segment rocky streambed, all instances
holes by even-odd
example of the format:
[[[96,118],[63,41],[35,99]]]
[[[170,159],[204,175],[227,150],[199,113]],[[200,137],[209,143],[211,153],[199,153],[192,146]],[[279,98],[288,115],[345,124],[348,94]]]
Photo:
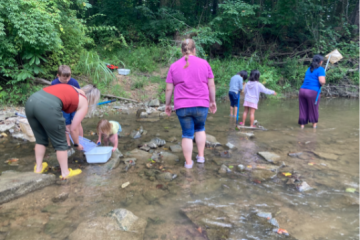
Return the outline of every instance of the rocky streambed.
[[[33,142],[11,138],[11,132],[6,131],[7,136],[0,139],[1,164],[0,189],[1,208],[0,215],[0,239],[200,239],[353,239],[357,237],[359,201],[358,170],[358,104],[348,101],[328,102],[320,112],[322,117],[318,129],[299,130],[292,116],[296,113],[296,102],[261,102],[256,116],[262,126],[266,127],[267,131],[235,130],[235,121],[228,117],[228,105],[220,105],[217,115],[209,115],[206,125],[207,139],[205,154],[206,164],[195,164],[193,168],[188,170],[183,167],[184,161],[181,150],[181,129],[174,113],[171,117],[161,116],[163,106],[149,106],[150,104],[117,103],[99,108],[96,115],[83,121],[84,136],[95,141],[96,124],[100,118],[119,121],[123,129],[119,142],[119,151],[114,152],[107,164],[87,164],[82,152],[77,152],[69,158],[70,167],[83,169],[83,173],[77,177],[64,181],[58,180],[59,170],[53,150],[47,149],[46,160],[51,168],[47,174],[31,174],[34,165]],[[334,109],[350,117],[345,119],[333,117]],[[336,123],[345,123],[345,127],[339,128]],[[194,160],[197,153],[194,147]]]

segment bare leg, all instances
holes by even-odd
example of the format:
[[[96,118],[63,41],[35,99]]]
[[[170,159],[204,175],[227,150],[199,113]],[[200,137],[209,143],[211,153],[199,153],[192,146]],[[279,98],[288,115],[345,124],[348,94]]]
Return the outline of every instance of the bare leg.
[[[250,108],[250,127],[255,127],[257,126],[254,126],[255,112],[256,109],[252,108]]]
[[[234,108],[234,112],[233,116],[236,117],[237,115],[237,109],[239,108],[235,107]]]
[[[67,177],[69,173],[68,164],[68,158],[67,151],[61,151],[57,150],[56,152],[58,161],[60,165],[61,171],[61,173],[62,177]]]
[[[68,146],[71,146],[70,141],[69,132],[70,134],[70,129],[71,125],[66,125],[66,138]]]
[[[250,107],[244,107],[243,117],[243,121],[242,121],[244,126],[245,126],[245,122],[246,122],[247,115],[249,108]]]
[[[117,134],[113,134],[109,137],[109,141],[113,144],[114,147],[115,145],[115,136],[117,139],[118,135]]]
[[[79,131],[79,136],[83,137],[83,128],[81,123],[80,122]]]
[[[313,123],[313,128],[316,128],[317,127],[317,123]]]
[[[189,164],[189,166],[192,162],[192,156],[193,144],[193,140],[189,138],[183,138],[182,141],[182,145],[183,153],[185,158],[186,164]],[[200,154],[200,149],[199,152]]]
[[[36,166],[36,172],[40,173],[42,170],[42,164],[46,149],[47,148],[43,145],[37,144],[35,146],[35,150]]]
[[[196,145],[197,143],[198,155],[200,157],[204,157],[204,152],[206,139],[206,135],[205,131],[200,131],[202,132],[196,132],[195,135]]]
[[[234,115],[232,114],[233,112],[233,107],[230,107],[230,116]]]
[[[301,125],[301,129],[305,128],[304,127],[304,125]]]

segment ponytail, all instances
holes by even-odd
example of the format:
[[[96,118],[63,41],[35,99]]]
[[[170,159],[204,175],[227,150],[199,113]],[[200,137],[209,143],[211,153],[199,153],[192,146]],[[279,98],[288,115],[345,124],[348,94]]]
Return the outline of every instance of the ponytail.
[[[89,84],[81,88],[84,92],[86,96],[88,103],[88,116],[91,116],[92,114],[95,110],[100,98],[100,93],[99,89],[97,89],[95,85],[94,85]]]
[[[182,53],[185,57],[186,64],[185,64],[184,68],[187,68],[189,65],[189,55],[194,51],[195,47],[195,42],[191,39],[184,39],[181,46]]]
[[[320,55],[315,55],[312,60],[312,63],[310,65],[310,69],[311,73],[316,69],[320,67],[321,65],[319,64],[323,61],[323,57]]]

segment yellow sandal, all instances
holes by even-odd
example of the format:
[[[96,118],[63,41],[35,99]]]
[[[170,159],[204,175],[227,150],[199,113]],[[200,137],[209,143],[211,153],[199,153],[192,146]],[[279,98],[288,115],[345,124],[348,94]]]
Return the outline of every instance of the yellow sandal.
[[[34,169],[34,173],[43,174],[41,173],[47,172],[48,168],[48,164],[45,162],[42,163],[42,168],[41,172],[36,172],[36,165],[35,163]]]
[[[82,173],[82,170],[81,169],[77,169],[73,170],[70,168],[69,169],[69,173],[66,177],[62,177],[62,176],[61,174],[60,179],[66,179],[72,177],[73,177]]]

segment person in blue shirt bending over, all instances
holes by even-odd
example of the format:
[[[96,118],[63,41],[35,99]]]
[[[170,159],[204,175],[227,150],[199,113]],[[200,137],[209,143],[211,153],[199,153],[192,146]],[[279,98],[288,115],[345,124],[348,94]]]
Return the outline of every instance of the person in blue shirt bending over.
[[[248,75],[247,73],[248,72],[244,70],[242,71],[241,71],[232,77],[230,81],[229,93],[230,105],[230,117],[236,117],[237,113],[237,107],[240,96],[240,93],[243,88],[243,81],[245,81],[246,80]]]
[[[80,89],[80,86],[76,79],[71,78],[71,70],[69,66],[65,65],[61,65],[58,69],[57,77],[56,79],[52,81],[51,85],[62,84],[68,84],[75,87],[76,88]],[[65,118],[66,126],[66,137],[69,150],[71,148],[69,135],[70,129],[71,124],[76,112],[70,113],[65,113],[63,110],[63,117]],[[80,122],[79,132],[79,136],[83,137],[83,129],[81,124]]]
[[[301,127],[303,129],[308,122],[312,123],[313,128],[316,128],[317,126],[319,115],[319,108],[320,96],[319,96],[317,105],[315,105],[317,94],[321,87],[326,83],[325,76],[325,69],[321,66],[323,62],[323,57],[320,55],[315,55],[310,66],[306,71],[304,81],[300,89],[299,94],[299,118],[298,123]]]

